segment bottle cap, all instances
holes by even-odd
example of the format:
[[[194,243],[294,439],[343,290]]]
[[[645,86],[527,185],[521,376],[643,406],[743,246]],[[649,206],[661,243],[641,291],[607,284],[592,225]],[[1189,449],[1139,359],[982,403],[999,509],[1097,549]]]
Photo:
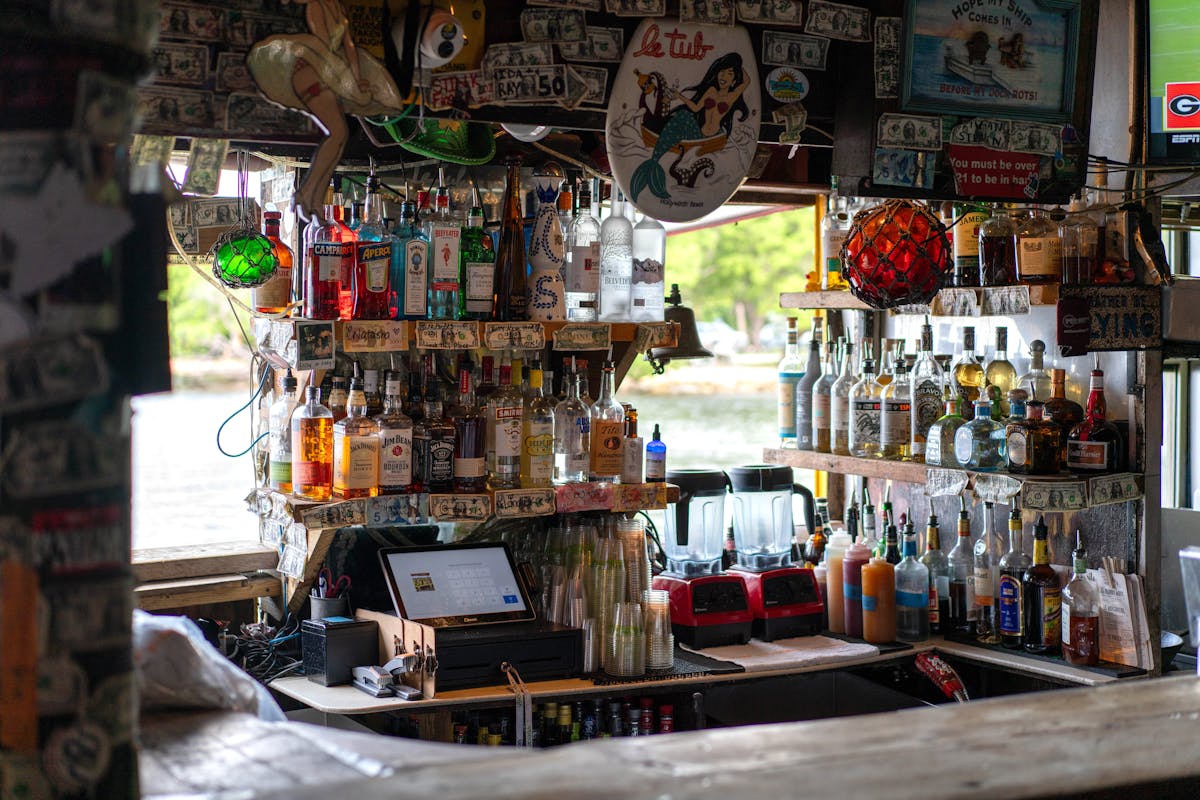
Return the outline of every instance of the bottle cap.
[[[936,514],[930,513],[927,523],[927,527],[937,527],[939,523],[938,519]]]
[[[298,385],[296,378],[293,375],[290,369],[288,369],[283,379],[282,383],[284,392],[295,391]]]
[[[276,221],[280,220],[282,216],[281,212],[275,211],[266,211],[262,214],[264,219],[270,221]]]
[[[1044,539],[1047,537],[1048,531],[1043,514],[1040,514],[1034,526],[1034,537]]]

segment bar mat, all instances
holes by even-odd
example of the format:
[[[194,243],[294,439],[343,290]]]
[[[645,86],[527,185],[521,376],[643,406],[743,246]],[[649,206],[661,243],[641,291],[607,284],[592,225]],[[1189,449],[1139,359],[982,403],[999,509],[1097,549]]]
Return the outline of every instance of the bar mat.
[[[741,673],[745,671],[743,667],[731,662],[711,658],[687,651],[676,646],[674,652],[674,663],[670,670],[647,671],[646,675],[635,677],[617,677],[601,672],[593,676],[593,684],[605,686],[647,682],[657,680]]]
[[[873,643],[881,655],[890,653],[907,651],[913,649],[913,644],[895,641],[881,644]],[[835,633],[828,631],[823,631],[821,635],[846,642],[855,643],[866,643],[864,639],[850,636],[840,633]]]

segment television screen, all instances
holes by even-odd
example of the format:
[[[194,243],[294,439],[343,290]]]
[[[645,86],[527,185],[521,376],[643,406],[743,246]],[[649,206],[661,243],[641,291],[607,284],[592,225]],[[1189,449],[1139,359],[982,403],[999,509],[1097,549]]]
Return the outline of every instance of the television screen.
[[[1195,0],[1148,0],[1148,51],[1147,122],[1149,161],[1157,163],[1200,163],[1200,15]]]

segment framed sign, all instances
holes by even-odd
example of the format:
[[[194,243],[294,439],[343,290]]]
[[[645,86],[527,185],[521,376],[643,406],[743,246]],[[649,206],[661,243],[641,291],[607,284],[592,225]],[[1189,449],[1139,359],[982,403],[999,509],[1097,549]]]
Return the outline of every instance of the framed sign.
[[[1078,61],[1081,0],[1017,0],[965,3],[960,0],[907,0],[901,102],[907,111],[927,111],[964,116],[998,116],[1068,122],[1073,112]]]

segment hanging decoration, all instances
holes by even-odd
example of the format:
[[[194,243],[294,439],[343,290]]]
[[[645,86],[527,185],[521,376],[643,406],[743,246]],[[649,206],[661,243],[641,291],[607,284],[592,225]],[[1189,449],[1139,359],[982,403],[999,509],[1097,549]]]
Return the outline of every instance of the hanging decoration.
[[[247,213],[248,175],[248,157],[245,151],[239,151],[237,155],[238,203],[238,222],[222,234],[213,245],[213,274],[221,283],[230,288],[251,288],[261,285],[273,276],[278,268],[279,263],[270,240],[256,230]]]
[[[952,266],[951,249],[944,225],[926,205],[908,200],[894,199],[856,215],[841,252],[846,278],[854,295],[873,308],[886,309],[903,305],[928,303],[941,287]]]

